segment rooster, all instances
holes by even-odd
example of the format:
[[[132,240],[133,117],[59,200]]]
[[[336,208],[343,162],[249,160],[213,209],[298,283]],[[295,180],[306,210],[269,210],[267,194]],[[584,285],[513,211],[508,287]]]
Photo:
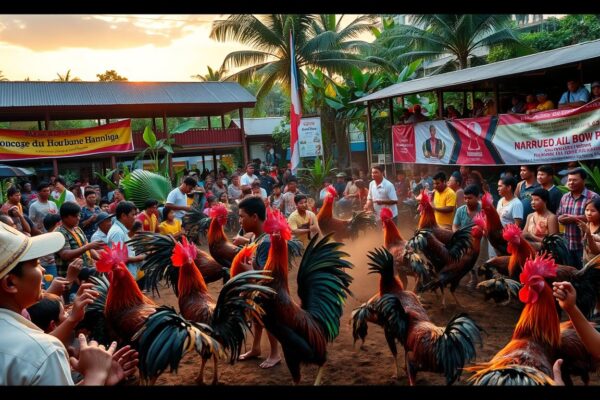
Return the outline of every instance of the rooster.
[[[431,204],[431,200],[426,190],[421,191],[421,198],[419,203],[418,210],[421,213],[418,224],[418,230],[426,229],[430,230],[439,241],[445,244],[451,240],[453,232],[450,230],[439,227],[435,218],[435,214]]]
[[[382,208],[380,212],[380,217],[383,225],[384,233],[384,247],[394,255],[395,270],[398,274],[405,288],[408,284],[407,275],[412,275],[415,279],[415,288],[417,288],[421,279],[428,276],[428,267],[425,262],[418,253],[407,251],[406,246],[406,242],[402,237],[396,225],[393,220],[393,214],[389,208]]]
[[[224,227],[227,223],[228,217],[228,212],[225,206],[218,204],[211,208],[210,213],[211,220],[208,232],[208,243],[210,255],[220,264],[225,267],[229,268],[234,257],[240,251],[241,247],[237,246],[230,242],[225,234]]]
[[[147,280],[150,284],[154,292],[158,295],[158,284],[161,280],[166,278],[168,283],[173,287],[176,295],[178,294],[178,287],[179,269],[172,266],[171,259],[171,255],[176,247],[177,241],[170,235],[166,235],[151,233],[139,233],[133,238],[128,241],[137,254],[147,254],[141,268],[144,272]],[[207,253],[196,247],[196,256],[194,263],[197,267],[206,283],[211,283],[216,281],[222,279],[225,284],[229,278],[229,270],[218,263]]]
[[[374,215],[363,211],[357,213],[349,220],[338,219],[333,216],[333,204],[336,197],[337,193],[334,187],[330,185],[326,189],[327,192],[322,206],[317,215],[318,224],[320,229],[323,234],[334,233],[334,240],[339,241],[350,238],[356,238],[360,231],[376,227]]]
[[[363,343],[367,335],[368,322],[374,323],[383,327],[387,343],[394,358],[395,370],[395,378],[399,378],[400,370],[396,344],[396,340],[404,347],[406,368],[409,384],[415,385],[417,371],[426,371],[444,373],[447,384],[451,384],[459,378],[465,362],[469,362],[476,357],[475,344],[482,344],[480,327],[464,313],[453,317],[444,328],[433,324],[422,305],[414,293],[405,291],[402,283],[394,273],[394,263],[392,254],[385,249],[377,249],[368,253],[371,273],[380,273],[379,290],[373,297],[352,312],[353,334],[355,342],[360,338]]]
[[[489,242],[495,250],[497,255],[507,255],[507,243],[501,233],[503,229],[500,218],[495,207],[493,205],[493,200],[492,195],[487,191],[481,200],[482,204],[482,210],[486,218],[486,228],[485,232]]]
[[[180,269],[178,284],[178,301],[181,314],[187,320],[205,324],[212,328],[211,336],[218,341],[224,350],[229,350],[231,365],[239,357],[241,347],[245,339],[245,335],[249,328],[250,316],[260,323],[263,312],[255,300],[260,297],[275,293],[272,289],[253,283],[256,279],[266,283],[272,278],[262,273],[251,271],[239,274],[225,284],[222,288],[216,303],[210,295],[201,273],[195,265],[196,254],[197,250],[195,245],[190,243],[183,236],[183,243],[177,243],[171,257],[171,262],[174,268]],[[199,376],[196,378],[197,383],[203,384],[203,375],[206,362],[212,355],[214,362],[213,384],[218,384],[217,355],[207,351],[202,354],[202,362]]]
[[[140,373],[143,381],[153,384],[160,374],[168,367],[175,372],[184,354],[193,349],[200,354],[220,354],[221,348],[217,341],[210,336],[212,329],[206,325],[188,321],[175,312],[173,308],[158,305],[142,294],[135,280],[124,264],[127,259],[127,247],[119,243],[111,249],[107,245],[100,254],[100,258],[96,263],[97,272],[108,273],[108,280],[104,277],[92,279],[96,284],[95,288],[101,295],[94,304],[87,308],[89,312],[96,313],[101,309],[104,319],[96,322],[106,324],[111,336],[123,343],[133,343],[140,355]]]
[[[547,253],[527,260],[519,277],[522,287],[519,292],[519,298],[525,305],[515,328],[511,341],[488,362],[479,364],[465,369],[476,373],[468,379],[474,385],[546,385],[553,384],[553,363],[559,357],[564,357],[563,370],[578,373],[585,377],[590,371],[597,368],[597,360],[589,360],[582,343],[569,323],[560,324],[551,287],[547,280],[557,279],[558,266]]]
[[[339,250],[341,243],[330,241],[332,233],[319,240],[316,236],[310,241],[301,260],[297,277],[297,290],[301,304],[296,303],[290,293],[288,283],[288,248],[285,242],[291,239],[291,231],[284,217],[277,211],[272,212],[268,210],[268,215],[263,228],[272,238],[267,261],[264,270],[271,271],[272,280],[268,285],[277,291],[277,296],[262,301],[265,312],[263,319],[265,328],[281,343],[286,363],[296,385],[301,381],[300,364],[316,364],[319,368],[314,385],[320,384],[324,365],[327,359],[326,345],[339,335],[339,322],[352,279],[343,269],[353,267],[350,262],[342,258],[349,255]]]
[[[485,223],[482,215],[478,214],[473,219],[474,225],[472,228],[472,242],[471,246],[462,257],[445,265],[438,273],[435,280],[424,286],[422,290],[434,290],[439,287],[442,292],[442,307],[445,307],[445,298],[444,287],[449,284],[451,294],[459,308],[460,304],[454,293],[459,284],[460,280],[473,268],[479,256],[481,241],[485,227]]]
[[[523,238],[521,229],[512,223],[504,228],[503,235],[508,244],[507,249],[511,257],[502,256],[493,258],[482,265],[482,270],[491,278],[491,282],[502,277],[516,280],[522,271],[527,258],[532,258],[536,255],[534,248]],[[577,306],[588,319],[592,317],[597,301],[597,297],[600,292],[600,261],[593,259],[583,268],[579,270],[572,266],[557,264],[557,281],[567,281],[573,284],[578,293],[577,300]],[[489,285],[490,281],[486,281],[479,284],[483,286]],[[544,247],[538,254],[546,254]],[[555,246],[553,251],[557,252],[559,247]]]

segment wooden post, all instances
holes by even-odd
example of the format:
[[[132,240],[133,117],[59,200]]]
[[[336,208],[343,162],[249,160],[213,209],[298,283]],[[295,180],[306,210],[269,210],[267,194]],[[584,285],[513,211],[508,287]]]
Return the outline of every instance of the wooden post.
[[[203,168],[201,172],[202,174],[206,168],[205,157],[205,156],[203,153],[201,156],[202,160],[202,164]]]
[[[115,155],[112,155],[111,158],[111,169],[117,169],[117,164]],[[143,170],[143,165],[142,168]]]
[[[467,105],[467,94],[466,90],[463,90],[463,105],[461,113],[463,118],[464,118],[468,117],[465,115],[468,108]]]
[[[366,144],[366,148],[367,164],[366,171],[367,175],[370,171],[372,162],[372,135],[371,131],[372,127],[371,112],[371,104],[367,101],[367,130],[365,140]]]
[[[393,100],[391,97],[389,100],[389,107],[390,127],[390,136],[392,133],[392,128],[394,124],[393,105]],[[396,165],[393,158],[393,152],[394,148],[393,137],[391,139],[391,148],[392,168],[392,173],[395,180],[396,174]]]
[[[152,118],[152,128],[156,136],[157,133],[157,129],[156,120],[153,116]]]
[[[212,129],[211,122],[211,117],[210,115],[206,118],[208,118],[208,128],[209,130]]]
[[[168,132],[167,119],[166,112],[163,112],[163,131],[166,139],[168,136]],[[173,172],[172,163],[172,159],[171,155],[167,152],[168,168],[170,178]]]
[[[223,129],[227,128],[225,126],[225,121],[224,114],[221,114],[221,119],[222,129]]]
[[[351,172],[352,175],[352,149],[351,145],[352,145],[350,134],[350,123],[351,125],[350,121],[346,126],[348,140],[348,144],[349,152],[348,150],[349,158],[349,164]]]
[[[443,119],[443,114],[444,104],[443,97],[443,93],[441,90],[437,90],[438,106],[438,115],[439,119]]]
[[[38,130],[42,131],[40,130],[42,130],[42,125],[40,120],[37,121],[38,125]]]
[[[244,108],[239,108],[240,126],[241,131],[242,147],[243,158],[244,162],[244,167],[249,161],[249,157],[247,145],[246,136],[244,128],[243,109]]]
[[[218,172],[217,174],[218,168],[216,156],[216,151],[214,148],[212,151],[213,166],[213,170],[215,174],[215,179],[218,175]]]
[[[495,100],[496,114],[494,115],[498,115],[499,111],[500,101],[499,90],[499,86],[498,81],[496,81],[494,82]]]
[[[57,158],[53,158],[52,160],[53,168],[53,173],[55,177],[58,177],[59,173],[58,166]],[[48,113],[46,113],[45,118],[45,125],[44,123],[45,129],[46,131],[50,130],[50,118]]]

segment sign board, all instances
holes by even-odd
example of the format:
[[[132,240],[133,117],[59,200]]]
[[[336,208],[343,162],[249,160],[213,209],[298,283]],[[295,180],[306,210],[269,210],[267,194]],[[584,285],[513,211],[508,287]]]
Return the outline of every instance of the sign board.
[[[323,154],[323,150],[320,117],[312,117],[310,118],[302,118],[298,130],[298,134],[300,157],[321,157]]]

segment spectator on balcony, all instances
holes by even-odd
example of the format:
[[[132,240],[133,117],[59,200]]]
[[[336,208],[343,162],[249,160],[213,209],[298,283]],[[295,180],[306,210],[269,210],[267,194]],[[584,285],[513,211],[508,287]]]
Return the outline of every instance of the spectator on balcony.
[[[417,104],[415,105],[414,105],[412,109],[413,115],[412,115],[408,118],[406,122],[409,123],[414,123],[423,122],[427,120],[426,116],[422,114],[422,110],[421,105]]]
[[[473,109],[471,112],[471,117],[480,117],[484,116],[485,109],[484,104],[482,100],[478,98],[476,98],[473,103]]]
[[[512,106],[508,111],[509,114],[521,114],[525,113],[526,109],[526,105],[523,101],[521,97],[518,95],[514,95],[511,100]]]
[[[550,100],[548,99],[547,94],[545,91],[538,91],[537,95],[536,95],[538,103],[538,105],[535,109],[529,110],[525,113],[530,114],[531,114],[544,111],[551,110],[555,108],[554,103]]]
[[[536,98],[537,97],[532,94],[528,94],[526,97],[525,108],[525,113],[528,113],[529,110],[533,110],[537,108],[538,104],[539,104]]]
[[[487,116],[493,116],[497,115],[497,107],[495,101],[490,98],[486,100],[484,104],[485,108],[484,115]]]
[[[592,83],[591,88],[592,93],[591,94],[591,101],[594,101],[600,99],[600,81],[596,81]]]
[[[450,105],[448,105],[446,115],[446,119],[451,120],[455,119],[462,118],[461,114],[456,109],[454,106]]]
[[[586,88],[580,85],[579,80],[572,78],[567,81],[567,86],[568,90],[564,92],[558,103],[558,108],[561,109],[576,108],[581,106],[590,101],[590,94]]]
[[[240,177],[240,184],[243,186],[249,186],[256,180],[258,180],[258,178],[254,173],[255,168],[254,163],[251,162],[246,165],[246,173]]]

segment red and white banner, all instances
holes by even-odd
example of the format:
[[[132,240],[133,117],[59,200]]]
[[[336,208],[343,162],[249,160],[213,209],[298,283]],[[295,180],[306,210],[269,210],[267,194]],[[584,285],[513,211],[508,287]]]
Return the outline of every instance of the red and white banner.
[[[497,165],[501,164],[514,165],[564,162],[580,159],[589,159],[600,158],[600,100],[575,109],[551,110],[530,115],[518,114],[502,114],[498,116],[425,122],[412,125],[396,125],[392,127],[392,140],[394,152],[394,162],[401,163],[488,165]]]
[[[298,134],[298,128],[300,124],[302,113],[302,106],[299,94],[297,74],[297,69],[295,57],[295,52],[292,32],[290,30],[290,46],[291,52],[290,56],[291,60],[291,97],[290,120],[290,136],[291,158],[291,170],[293,175],[295,175],[300,163],[300,156]]]

